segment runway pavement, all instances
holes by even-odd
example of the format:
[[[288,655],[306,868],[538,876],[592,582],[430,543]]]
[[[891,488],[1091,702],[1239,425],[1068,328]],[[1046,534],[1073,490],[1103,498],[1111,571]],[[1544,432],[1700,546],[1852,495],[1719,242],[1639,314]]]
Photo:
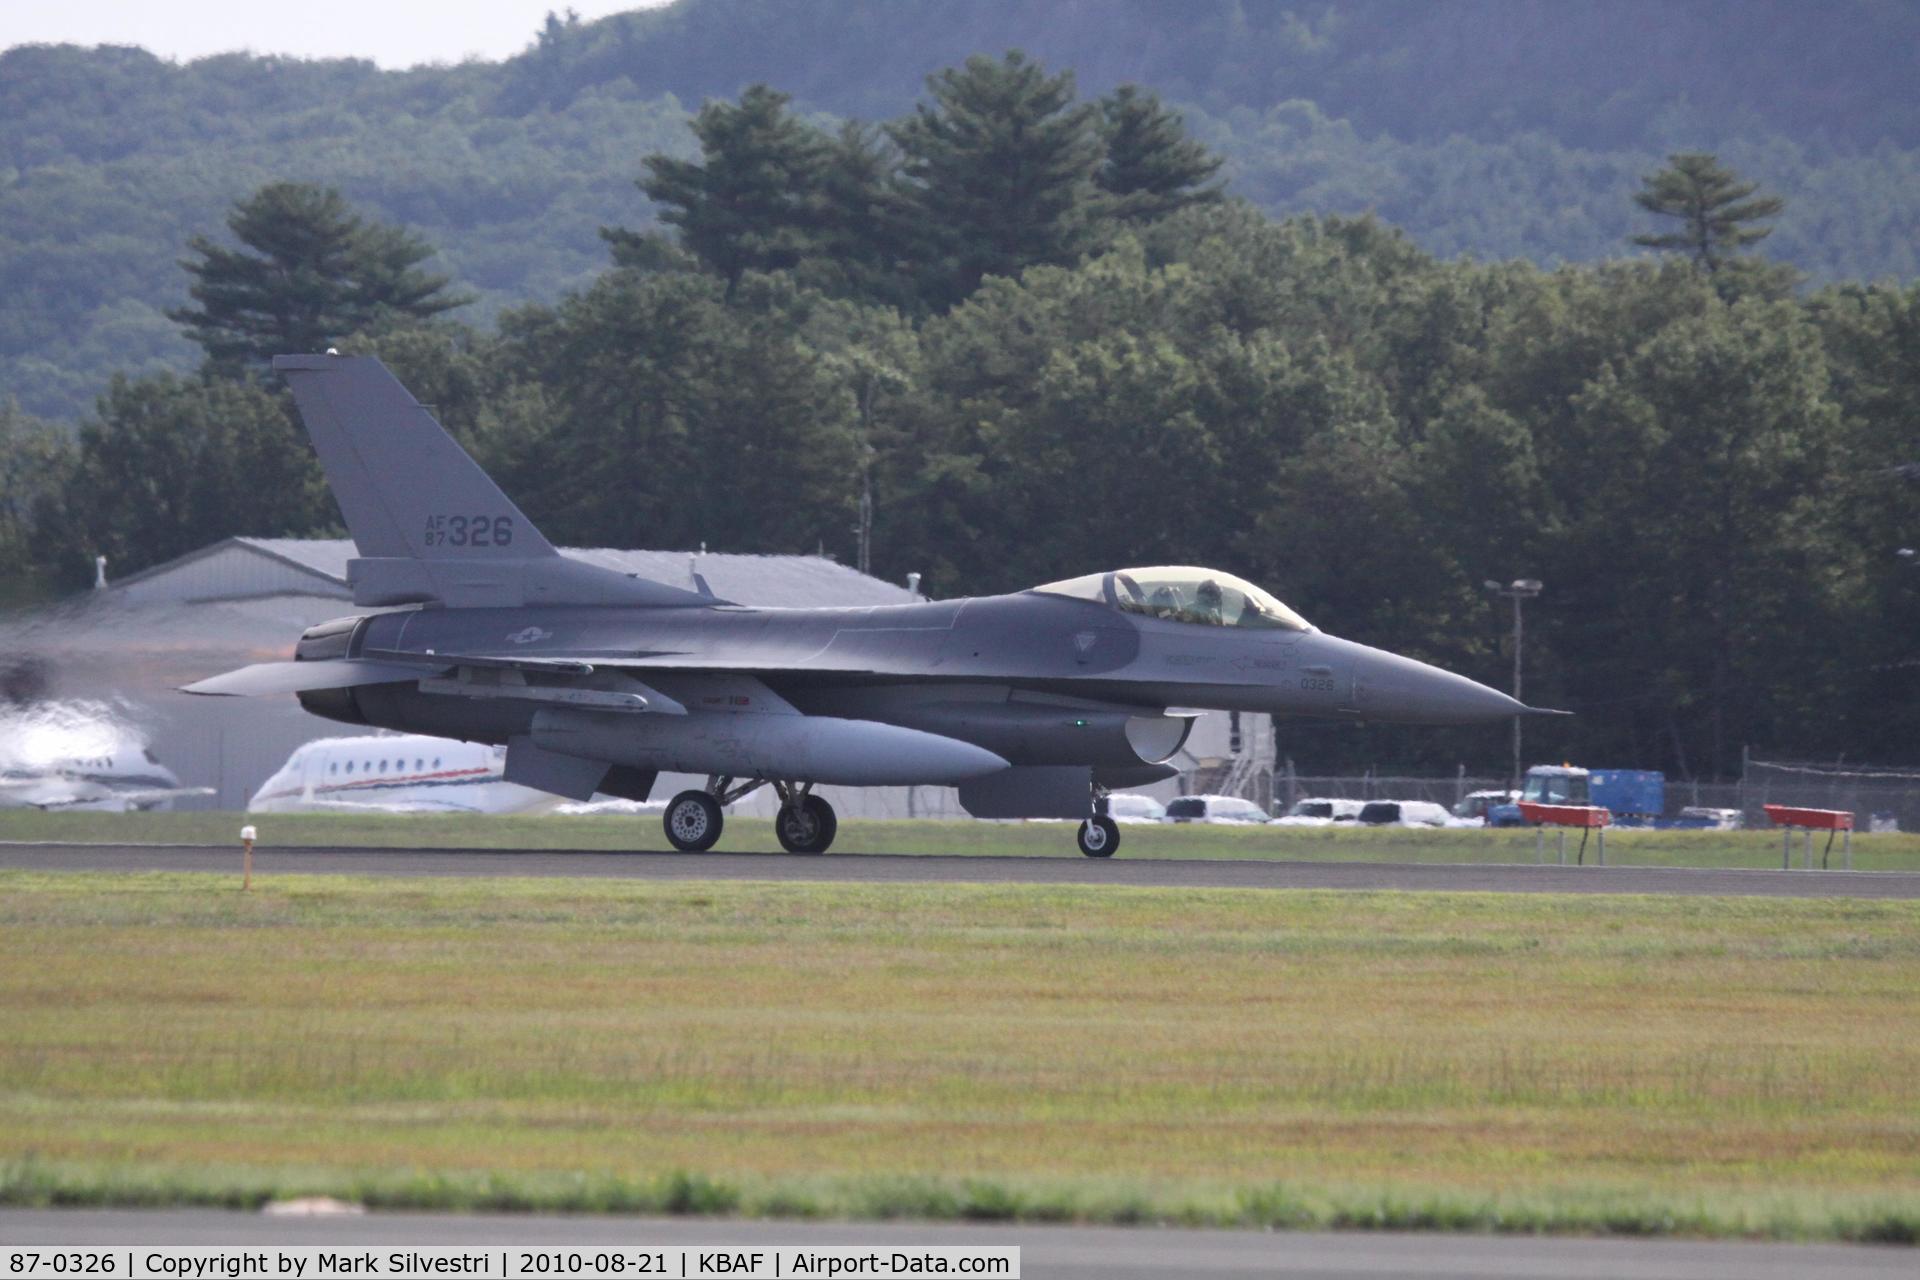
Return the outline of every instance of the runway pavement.
[[[255,873],[420,876],[554,876],[886,883],[1012,883],[1284,889],[1414,890],[1476,892],[1578,892],[1750,896],[1920,898],[1920,873],[1464,864],[1423,864],[1053,857],[856,854],[813,856],[783,854],[267,847],[255,850]],[[240,856],[237,848],[164,845],[0,843],[0,868],[43,870],[169,871],[236,871]]]
[[[884,1249],[924,1245],[1019,1246],[1026,1280],[1097,1277],[1119,1280],[1167,1280],[1171,1277],[1339,1277],[1343,1280],[1453,1280],[1536,1277],[1542,1280],[1804,1280],[1809,1277],[1861,1280],[1913,1276],[1920,1260],[1914,1249],[1866,1246],[1414,1234],[1308,1233],[1056,1226],[821,1223],[584,1217],[389,1215],[300,1220],[221,1211],[0,1210],[0,1244],[231,1246],[329,1245],[408,1246],[471,1245],[725,1247],[872,1245]]]

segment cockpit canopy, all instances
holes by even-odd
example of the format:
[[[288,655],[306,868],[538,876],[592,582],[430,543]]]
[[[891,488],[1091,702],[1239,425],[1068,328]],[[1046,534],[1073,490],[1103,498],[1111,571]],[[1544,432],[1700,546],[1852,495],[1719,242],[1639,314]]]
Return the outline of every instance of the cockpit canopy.
[[[1093,574],[1034,587],[1033,591],[1103,603],[1122,611],[1191,624],[1296,631],[1313,629],[1299,615],[1262,589],[1230,574],[1193,566],[1153,566]]]

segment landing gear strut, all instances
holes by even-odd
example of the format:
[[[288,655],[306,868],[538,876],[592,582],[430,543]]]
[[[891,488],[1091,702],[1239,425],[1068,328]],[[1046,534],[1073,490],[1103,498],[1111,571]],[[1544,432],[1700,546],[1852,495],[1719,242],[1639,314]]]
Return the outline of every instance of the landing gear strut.
[[[811,793],[811,784],[796,784],[776,782],[772,784],[781,798],[782,805],[775,818],[775,834],[781,846],[789,852],[803,854],[822,854],[829,848],[837,832],[837,820],[831,805],[822,798]]]
[[[824,854],[837,834],[837,819],[829,802],[811,793],[812,784],[753,779],[741,780],[717,775],[709,778],[705,789],[683,791],[669,803],[663,821],[666,837],[675,849],[685,852],[705,852],[719,840],[724,824],[723,808],[767,785],[772,785],[783,803],[775,818],[775,833],[782,847],[792,853]]]
[[[1092,787],[1091,801],[1092,815],[1079,826],[1077,839],[1080,850],[1085,856],[1099,858],[1111,857],[1120,844],[1119,827],[1108,814],[1107,789],[1096,785]]]

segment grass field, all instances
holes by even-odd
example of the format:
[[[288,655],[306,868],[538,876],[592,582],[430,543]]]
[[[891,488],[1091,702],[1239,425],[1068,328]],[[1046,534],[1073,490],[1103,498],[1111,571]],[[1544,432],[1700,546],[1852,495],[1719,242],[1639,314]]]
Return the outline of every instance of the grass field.
[[[233,844],[243,822],[257,826],[264,847],[310,845],[554,849],[667,849],[658,816],[494,816],[182,813],[118,814],[0,810],[0,840]],[[1538,855],[1534,831],[1244,827],[1221,825],[1128,825],[1122,828],[1122,858],[1238,858],[1420,862],[1533,862]],[[1071,824],[845,819],[833,852],[1079,857]],[[1728,832],[1623,830],[1608,835],[1607,862],[1622,865],[1778,868],[1781,861],[1781,836],[1770,830]],[[1920,833],[1855,836],[1852,865],[1861,870],[1920,870]],[[770,820],[743,816],[729,820],[720,851],[777,851]],[[1571,832],[1566,851],[1571,862],[1579,845],[1579,833]],[[1546,836],[1546,860],[1556,857],[1555,836]],[[1819,866],[1825,840],[1816,838],[1812,861]],[[1838,841],[1830,854],[1834,868],[1842,865]],[[1798,867],[1803,856],[1797,836],[1792,857]],[[1585,857],[1598,857],[1590,842]]]
[[[1916,1241],[1920,1221],[1920,903],[1894,901],[1374,894],[974,886],[275,878],[248,896],[214,876],[0,873],[0,1199],[18,1203],[253,1203],[270,1195],[325,1192],[396,1206],[1677,1233]]]

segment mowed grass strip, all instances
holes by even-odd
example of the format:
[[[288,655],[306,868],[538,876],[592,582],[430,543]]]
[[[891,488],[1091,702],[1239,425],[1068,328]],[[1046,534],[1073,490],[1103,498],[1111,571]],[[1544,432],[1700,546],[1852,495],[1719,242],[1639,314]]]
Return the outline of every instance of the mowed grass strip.
[[[241,824],[256,826],[262,846],[624,850],[667,850],[658,815],[521,816],[412,814],[48,813],[35,810],[0,810],[0,841],[236,845]],[[1543,854],[1534,830],[1363,828],[1347,826],[1316,828],[1193,824],[1122,826],[1122,859],[1186,858],[1461,863],[1532,863]],[[1072,823],[843,819],[833,852],[1079,858]],[[1774,830],[1719,832],[1615,829],[1606,840],[1606,860],[1616,865],[1777,868],[1781,865],[1782,835]],[[1920,832],[1854,836],[1852,865],[1859,870],[1920,870]],[[730,815],[719,851],[777,852],[770,819]],[[1546,833],[1544,860],[1558,859],[1557,834]],[[1581,836],[1568,832],[1566,859],[1575,860]],[[1826,849],[1824,836],[1816,836],[1812,857],[1818,867]],[[1842,866],[1842,846],[1836,840],[1829,856],[1832,867]],[[1796,834],[1792,855],[1795,868],[1803,861],[1801,838]],[[1591,839],[1584,855],[1590,864],[1600,853]]]
[[[1115,889],[271,877],[243,896],[226,877],[0,873],[0,1196],[17,1201],[248,1202],[268,1195],[329,1190],[398,1205],[1692,1232],[1913,1240],[1920,1215],[1920,903],[1868,901]]]

